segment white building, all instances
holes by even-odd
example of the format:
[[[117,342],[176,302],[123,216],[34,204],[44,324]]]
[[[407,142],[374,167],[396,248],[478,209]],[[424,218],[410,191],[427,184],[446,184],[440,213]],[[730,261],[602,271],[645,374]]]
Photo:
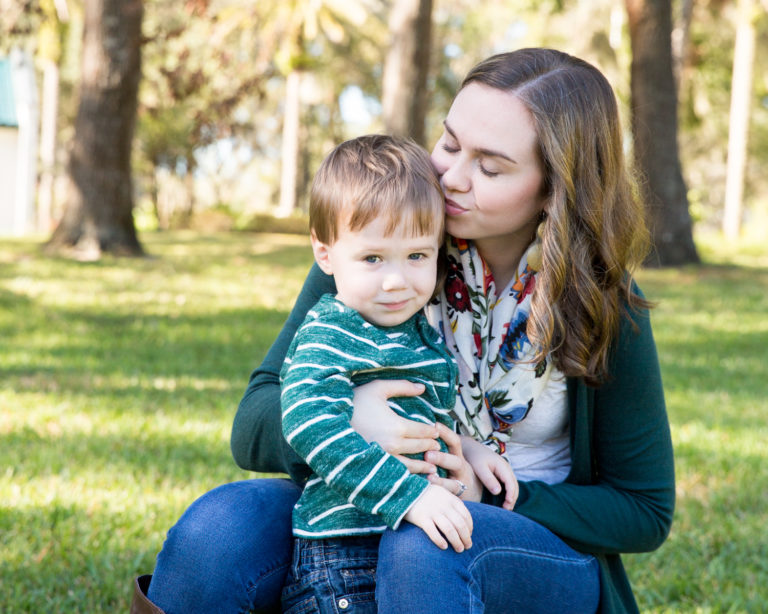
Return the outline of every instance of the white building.
[[[0,59],[0,235],[22,236],[34,230],[35,196],[39,110],[34,68],[31,58],[21,51],[14,50],[9,57]]]

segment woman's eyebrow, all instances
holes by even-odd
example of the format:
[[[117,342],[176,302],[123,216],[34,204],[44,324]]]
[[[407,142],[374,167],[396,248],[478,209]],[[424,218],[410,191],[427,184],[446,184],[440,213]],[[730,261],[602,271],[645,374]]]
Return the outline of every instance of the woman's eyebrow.
[[[486,148],[477,148],[475,151],[485,156],[490,157],[498,157],[508,161],[514,164],[517,164],[516,160],[515,160],[506,154],[502,152]],[[455,133],[451,128],[447,122],[447,120],[443,120],[443,124],[446,131],[453,139],[459,141]]]

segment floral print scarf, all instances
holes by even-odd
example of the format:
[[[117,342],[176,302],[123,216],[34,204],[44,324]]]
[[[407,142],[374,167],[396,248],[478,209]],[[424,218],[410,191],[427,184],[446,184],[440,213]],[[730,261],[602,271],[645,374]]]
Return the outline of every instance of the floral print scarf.
[[[526,417],[536,399],[548,383],[552,370],[551,362],[546,359],[535,365],[532,361],[535,351],[525,333],[536,275],[527,262],[527,252],[522,257],[515,277],[499,295],[490,271],[472,242],[449,237],[446,243],[448,271],[443,290],[426,308],[431,325],[438,330],[459,364],[459,387],[455,413],[464,433],[490,445],[503,454],[513,425]]]

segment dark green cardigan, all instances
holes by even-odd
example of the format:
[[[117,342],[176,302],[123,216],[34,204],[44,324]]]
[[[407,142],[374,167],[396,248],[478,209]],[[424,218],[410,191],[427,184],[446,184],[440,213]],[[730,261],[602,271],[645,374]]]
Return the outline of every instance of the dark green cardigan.
[[[599,560],[601,571],[601,613],[638,612],[619,554],[654,550],[663,543],[671,527],[674,505],[674,471],[672,447],[656,349],[647,312],[637,312],[623,322],[612,352],[610,380],[599,388],[589,388],[581,379],[569,378],[568,383],[572,468],[565,483],[551,485],[537,481],[520,483],[520,492],[515,510],[548,528],[576,550],[594,554]],[[238,465],[247,470],[286,473],[302,485],[310,470],[283,439],[281,426],[279,374],[286,351],[296,330],[310,307],[326,292],[335,292],[334,280],[314,266],[285,325],[262,363],[253,373],[235,418],[231,440],[232,453]],[[497,504],[487,492],[484,501]]]

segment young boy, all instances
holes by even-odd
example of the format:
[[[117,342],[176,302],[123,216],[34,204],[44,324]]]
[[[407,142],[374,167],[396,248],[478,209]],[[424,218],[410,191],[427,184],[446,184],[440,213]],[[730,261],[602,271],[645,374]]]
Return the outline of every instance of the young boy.
[[[391,408],[403,417],[432,424],[437,420],[454,429],[450,413],[455,401],[457,370],[455,362],[421,312],[435,291],[439,248],[443,238],[444,198],[427,152],[411,141],[373,134],[341,143],[323,162],[313,182],[310,200],[311,241],[316,262],[325,273],[334,275],[338,294],[323,296],[298,329],[281,372],[283,432],[289,443],[314,471],[293,511],[294,559],[283,593],[283,611],[326,611],[322,604],[333,600],[342,611],[354,604],[356,612],[376,611],[373,590],[379,535],[388,528],[396,529],[403,519],[421,527],[440,548],[448,547],[438,525],[448,518],[460,537],[450,542],[459,553],[471,545],[471,517],[462,501],[446,489],[429,483],[423,476],[410,474],[403,463],[374,443],[369,443],[350,427],[354,387],[376,379],[406,379],[425,384],[423,395],[389,400]]]

